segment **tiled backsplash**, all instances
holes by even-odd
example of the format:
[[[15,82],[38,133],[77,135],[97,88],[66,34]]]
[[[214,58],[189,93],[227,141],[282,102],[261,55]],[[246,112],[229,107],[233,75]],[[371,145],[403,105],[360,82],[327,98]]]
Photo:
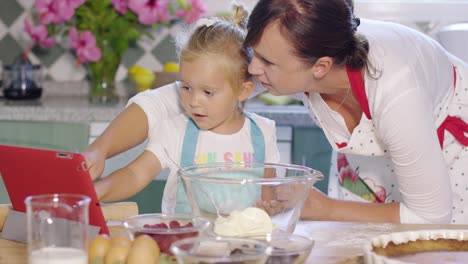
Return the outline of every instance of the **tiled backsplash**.
[[[157,71],[162,69],[162,65],[167,62],[176,60],[175,49],[173,42],[176,32],[180,29],[181,25],[176,25],[171,28],[160,28],[154,35],[154,39],[144,37],[137,43],[129,48],[125,54],[117,75],[117,79],[121,80],[125,78],[127,73],[127,69],[135,64],[149,68]],[[29,38],[24,29],[24,20],[33,6],[34,0],[0,0],[0,62],[4,64],[9,64],[13,62],[15,58],[19,56],[29,44]],[[77,65],[75,56],[65,48],[57,45],[49,49],[34,48],[28,58],[34,63],[39,63],[45,66],[45,70],[46,78],[54,80],[83,80],[86,76],[86,72],[83,65]]]
[[[465,13],[457,8],[465,9],[468,3],[453,4],[448,7],[443,0],[432,1],[434,8],[428,10],[427,3],[420,6],[409,5],[406,9],[392,12],[376,1],[364,0],[355,0],[357,15],[370,18],[396,21],[427,33],[433,38],[436,31],[445,25],[452,23],[465,21]],[[4,64],[11,64],[17,58],[29,44],[29,38],[24,29],[24,19],[33,5],[34,0],[0,0],[0,62]],[[171,28],[162,28],[154,34],[154,40],[144,37],[127,51],[117,74],[117,79],[121,80],[126,77],[128,68],[135,64],[159,71],[166,62],[176,60],[175,49],[173,42],[175,36],[180,29],[181,25],[176,25]],[[44,65],[47,78],[54,80],[74,81],[85,79],[86,71],[82,65],[77,65],[74,55],[67,49],[57,45],[53,48],[47,49],[34,48],[29,57],[33,63],[40,63]],[[204,0],[210,14],[227,10],[232,0]],[[238,0],[250,10],[257,0]],[[388,1],[389,8],[397,4]],[[416,9],[419,17],[413,14]],[[445,7],[440,10],[437,5]],[[412,15],[408,15],[409,10]]]

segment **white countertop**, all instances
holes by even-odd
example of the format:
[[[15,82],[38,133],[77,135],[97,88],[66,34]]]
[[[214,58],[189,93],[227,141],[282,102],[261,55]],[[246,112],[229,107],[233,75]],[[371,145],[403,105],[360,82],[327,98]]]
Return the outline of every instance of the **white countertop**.
[[[128,94],[123,83],[118,84],[117,91],[120,96],[120,101],[112,105],[100,105],[92,104],[88,101],[87,94],[87,86],[86,82],[45,82],[43,86],[44,90],[41,98],[37,100],[15,101],[7,100],[4,98],[0,99],[0,120],[39,121],[65,122],[80,123],[103,122],[109,122],[123,110],[128,99]],[[245,109],[276,121],[277,125],[304,126],[314,126],[313,122],[309,116],[306,108],[301,105],[275,106],[268,106],[258,101],[252,100],[246,104]]]

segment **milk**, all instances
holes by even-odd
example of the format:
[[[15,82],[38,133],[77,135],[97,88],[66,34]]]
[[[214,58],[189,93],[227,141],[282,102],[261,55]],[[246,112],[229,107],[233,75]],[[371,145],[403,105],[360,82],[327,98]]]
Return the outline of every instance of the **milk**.
[[[59,247],[48,247],[32,251],[29,257],[29,264],[87,264],[87,255],[86,251],[78,249],[73,248]]]

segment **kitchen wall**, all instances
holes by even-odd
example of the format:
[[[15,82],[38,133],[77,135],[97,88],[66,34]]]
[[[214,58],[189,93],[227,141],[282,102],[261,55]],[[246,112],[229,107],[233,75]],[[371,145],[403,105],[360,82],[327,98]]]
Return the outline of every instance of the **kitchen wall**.
[[[176,25],[170,28],[162,28],[153,34],[154,40],[146,37],[142,38],[137,44],[129,48],[124,56],[122,64],[116,77],[120,80],[125,79],[128,68],[135,64],[149,68],[156,71],[161,70],[164,63],[176,60],[175,49],[173,42],[175,36],[180,29],[182,25]],[[0,62],[4,64],[9,64],[13,62],[16,57],[20,55],[29,44],[29,37],[24,31],[24,20],[34,3],[34,0],[0,0]],[[76,65],[76,59],[66,48],[56,45],[54,48],[46,49],[34,48],[29,57],[33,63],[42,63],[45,67],[46,78],[59,81],[68,80],[84,80],[86,72],[82,65]],[[208,10],[208,14],[214,14],[218,12],[225,11],[229,6],[227,1],[211,0],[207,0],[206,5]],[[251,5],[255,2],[247,0]]]
[[[355,9],[358,16],[377,19],[397,21],[422,31],[434,37],[437,30],[448,24],[457,22],[468,21],[468,16],[465,11],[468,7],[468,0],[457,0],[453,1],[437,0],[426,1],[412,0],[403,1],[399,0],[389,0],[385,1],[373,0],[355,0]],[[134,64],[150,68],[156,71],[161,70],[164,63],[176,60],[173,42],[174,37],[180,29],[180,24],[169,28],[162,28],[154,34],[154,40],[145,37],[135,45],[131,47],[125,55],[117,77],[120,81],[126,77],[127,69]],[[28,46],[29,38],[23,29],[23,22],[35,0],[0,0],[0,63],[9,64]],[[85,71],[83,66],[77,66],[74,56],[65,48],[58,46],[46,50],[38,48],[33,49],[30,59],[35,63],[44,64],[46,77],[53,80],[81,80],[85,78]],[[209,15],[227,10],[232,0],[205,0]],[[238,0],[250,9],[254,6],[257,0]]]

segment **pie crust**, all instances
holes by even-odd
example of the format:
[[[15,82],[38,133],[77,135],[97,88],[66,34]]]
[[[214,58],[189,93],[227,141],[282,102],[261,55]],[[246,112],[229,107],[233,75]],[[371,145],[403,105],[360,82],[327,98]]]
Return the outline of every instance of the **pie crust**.
[[[412,231],[392,233],[378,236],[367,241],[364,246],[364,258],[366,263],[379,263],[386,264],[409,263],[441,263],[448,262],[453,263],[458,258],[468,259],[468,230],[422,230],[420,231]],[[418,260],[415,262],[412,260]]]

